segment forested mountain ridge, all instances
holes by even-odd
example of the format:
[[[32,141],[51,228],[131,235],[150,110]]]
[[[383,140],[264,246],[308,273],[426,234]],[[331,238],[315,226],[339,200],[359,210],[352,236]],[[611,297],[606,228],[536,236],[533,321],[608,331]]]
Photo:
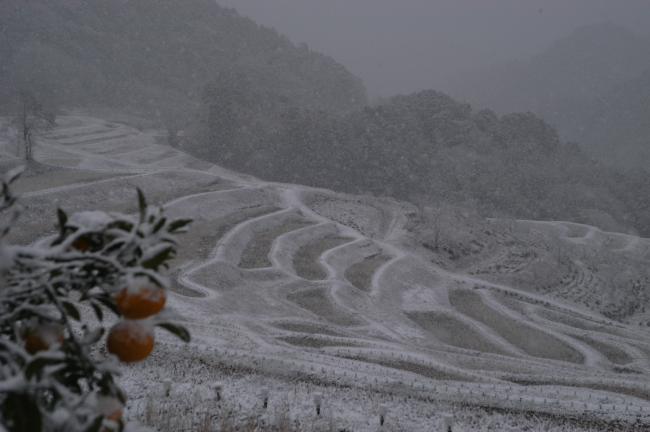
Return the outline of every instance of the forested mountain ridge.
[[[597,103],[587,109],[581,122],[584,127],[580,128],[577,134],[578,138],[581,142],[589,143],[595,154],[607,159],[621,167],[630,167],[647,168],[650,163],[650,67],[645,73],[620,85],[601,98]]]
[[[519,113],[500,116],[489,110],[477,110],[437,91],[426,91],[392,98],[381,104],[340,116],[320,112],[275,106],[261,114],[246,101],[264,99],[258,94],[248,94],[244,88],[239,92],[226,92],[226,87],[215,86],[205,97],[199,121],[186,143],[187,149],[200,156],[268,179],[331,188],[344,191],[392,196],[413,201],[459,203],[481,210],[484,214],[529,219],[563,219],[595,224],[612,230],[649,232],[650,208],[647,201],[639,198],[648,181],[646,173],[621,174],[592,160],[575,144],[563,143],[554,129],[533,113]]]
[[[334,60],[293,44],[284,37],[208,0],[192,0],[182,3],[172,0],[97,0],[54,3],[43,0],[24,1],[8,0],[0,4],[0,95],[5,102],[23,86],[68,106],[105,106],[137,111],[166,122],[177,122],[187,129],[185,149],[221,164],[270,179],[329,187],[338,190],[396,196],[401,199],[458,202],[481,209],[485,214],[534,219],[565,219],[594,224],[610,230],[649,232],[650,207],[642,197],[647,180],[646,174],[619,174],[590,160],[576,146],[563,144],[554,129],[533,114],[498,115],[488,110],[478,111],[434,90],[396,97],[368,108],[362,83]],[[575,40],[589,39],[589,30]],[[630,41],[623,31],[620,40]]]
[[[647,39],[619,26],[606,23],[579,28],[566,37],[558,40],[545,50],[525,60],[514,61],[508,64],[495,65],[491,70],[476,70],[458,76],[452,86],[454,96],[467,100],[479,106],[487,106],[499,112],[533,111],[552,123],[563,115],[569,107],[564,105],[596,100],[623,83],[638,76],[650,67],[650,45]]]
[[[360,80],[331,58],[314,52],[305,46],[296,46],[273,29],[265,28],[210,0],[192,0],[180,2],[173,0],[100,0],[55,2],[44,0],[4,0],[0,6],[0,96],[7,101],[17,89],[26,87],[67,106],[107,105],[123,109],[134,108],[147,114],[172,116],[185,114],[194,104],[204,85],[224,70],[254,69],[266,75],[269,82],[276,86],[292,89],[284,95],[296,105],[325,110],[348,110],[365,104],[365,90]]]

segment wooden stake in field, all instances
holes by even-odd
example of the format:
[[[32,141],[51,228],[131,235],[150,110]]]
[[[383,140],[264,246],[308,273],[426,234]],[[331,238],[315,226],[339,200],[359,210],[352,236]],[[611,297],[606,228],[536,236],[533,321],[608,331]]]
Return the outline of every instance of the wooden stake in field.
[[[444,414],[443,417],[443,432],[453,432],[454,420],[454,418],[452,414]]]
[[[321,393],[315,393],[314,396],[314,401],[316,409],[316,413],[318,417],[319,416],[321,415],[322,395]]]
[[[221,401],[223,392],[223,385],[219,382],[213,384],[212,388],[214,393],[214,397],[217,402]]]
[[[267,409],[268,408],[269,394],[269,390],[267,389],[262,390],[260,397],[261,396],[263,403],[263,409]]]
[[[387,413],[387,409],[386,406],[383,405],[379,407],[379,420],[380,426],[383,426],[384,425]]]
[[[163,389],[164,395],[165,397],[169,397],[171,392],[172,382],[171,380],[167,379],[163,381]]]

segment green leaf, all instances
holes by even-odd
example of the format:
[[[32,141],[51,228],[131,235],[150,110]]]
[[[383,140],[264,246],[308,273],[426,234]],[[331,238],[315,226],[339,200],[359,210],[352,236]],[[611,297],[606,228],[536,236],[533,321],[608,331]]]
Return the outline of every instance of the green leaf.
[[[101,306],[95,302],[90,302],[91,307],[92,307],[96,317],[97,317],[98,321],[101,322],[103,321],[103,312]]]
[[[11,184],[15,181],[22,175],[25,170],[25,166],[17,166],[19,167],[14,168],[7,172],[5,176],[5,180],[7,184]]]
[[[57,358],[45,357],[36,357],[28,363],[25,369],[25,377],[30,380],[32,377],[41,376],[41,373],[46,366],[57,364],[62,362],[62,360]]]
[[[125,220],[115,220],[107,225],[107,230],[111,229],[115,229],[120,230],[125,232],[129,232],[131,231],[133,227],[133,223],[129,221]]]
[[[163,217],[163,218],[160,219],[153,228],[152,232],[155,233],[159,232],[165,224],[167,220],[167,219]]]
[[[171,323],[157,323],[156,325],[166,330],[185,342],[188,343],[191,341],[191,336],[188,330],[184,327],[177,324]]]
[[[144,194],[140,188],[137,188],[138,203],[140,216],[140,220],[143,221],[145,220],[147,205],[146,199],[144,195]]]
[[[23,393],[11,392],[3,399],[1,406],[2,410],[2,420],[3,424],[12,424],[11,430],[18,431],[39,431],[43,430],[43,421],[41,411],[35,399],[28,394]]]
[[[113,300],[109,299],[111,298],[107,296],[99,296],[95,298],[97,301],[110,310],[117,316],[121,316],[121,314],[117,308]]]
[[[173,233],[183,232],[183,231],[187,226],[193,222],[193,220],[191,219],[179,219],[172,221],[169,225],[168,232]]]
[[[161,265],[174,256],[175,251],[173,246],[170,246],[163,249],[152,257],[140,263],[143,268],[157,270]]]
[[[81,317],[77,307],[70,302],[66,301],[63,301],[62,304],[66,314],[67,315],[76,321],[80,321]]]
[[[102,430],[103,423],[104,417],[103,415],[100,415],[96,417],[84,431],[85,432],[98,432]]]
[[[63,233],[66,225],[68,221],[68,217],[66,213],[61,208],[57,208],[57,215],[60,231]]]

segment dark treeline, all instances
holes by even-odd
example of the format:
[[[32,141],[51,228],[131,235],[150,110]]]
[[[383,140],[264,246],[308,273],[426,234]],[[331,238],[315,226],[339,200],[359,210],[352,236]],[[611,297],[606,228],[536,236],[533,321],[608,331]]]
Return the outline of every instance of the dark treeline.
[[[20,110],[20,94],[30,94],[50,112],[58,105],[68,108],[110,107],[115,111],[140,114],[168,130],[171,144],[178,145],[181,130],[186,130],[185,149],[212,161],[269,179],[430,202],[445,201],[473,206],[492,216],[572,220],[592,223],[606,229],[629,230],[650,234],[649,178],[643,171],[620,173],[591,160],[574,144],[562,143],[554,129],[532,114],[497,115],[488,110],[479,111],[434,91],[396,97],[368,107],[362,82],[331,58],[290,42],[287,38],[209,0],[97,0],[54,2],[47,0],[3,0],[0,9],[0,113],[14,115]],[[646,129],[639,129],[647,109],[643,78],[619,89],[607,107],[621,107],[597,113],[596,120],[587,122],[601,138],[608,130],[614,135],[606,141],[618,139],[625,131],[642,146]],[[570,81],[553,94],[563,93],[576,86]],[[596,136],[583,142],[585,149]],[[623,115],[631,110],[639,116]],[[552,65],[567,63],[549,60]]]
[[[595,224],[606,229],[621,230],[634,229],[650,234],[650,209],[647,191],[650,182],[647,173],[641,172],[622,174],[587,157],[577,144],[561,142],[555,130],[533,114],[523,113],[498,116],[490,110],[478,111],[441,93],[430,91],[392,98],[374,106],[339,115],[292,106],[276,92],[240,73],[216,81],[205,91],[200,118],[185,146],[192,152],[230,167],[273,180],[325,187],[348,192],[388,195],[402,199],[451,202],[477,207],[487,215],[537,219],[566,219]]]
[[[273,29],[264,27],[230,9],[222,7],[212,0],[136,0],[128,1],[106,0],[1,0],[0,5],[0,112],[10,110],[20,91],[27,90],[36,95],[42,103],[70,108],[108,107],[153,118],[174,128],[184,127],[196,109],[201,88],[225,70],[254,70],[279,89],[296,104],[316,109],[343,111],[363,106],[366,96],[362,82],[330,57],[312,51],[305,45],[297,46]]]

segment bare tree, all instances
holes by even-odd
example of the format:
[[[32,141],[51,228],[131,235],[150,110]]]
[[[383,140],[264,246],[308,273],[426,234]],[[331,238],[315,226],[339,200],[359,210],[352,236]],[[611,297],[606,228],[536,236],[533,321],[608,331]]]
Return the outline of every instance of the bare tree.
[[[183,135],[186,128],[191,124],[192,116],[198,109],[196,105],[179,95],[175,98],[160,96],[151,100],[148,110],[157,120],[158,126],[165,130],[167,134],[166,138],[169,145],[176,148],[180,147]]]
[[[181,134],[186,126],[188,122],[185,117],[168,112],[165,113],[167,114],[163,116],[163,120],[164,126],[167,132],[167,143],[172,147],[179,147],[181,139]]]
[[[442,209],[440,208],[425,207],[424,210],[425,210],[424,214],[425,220],[430,229],[430,233],[433,237],[433,244],[434,250],[438,251],[440,247],[441,223]]]
[[[22,137],[22,143],[24,147],[25,157],[26,161],[31,161],[33,158],[34,134],[39,128],[52,127],[55,123],[56,116],[53,110],[47,110],[44,106],[31,91],[23,89],[19,93],[18,97],[19,103],[19,112],[15,122],[19,130],[19,133]]]
[[[441,207],[434,208],[428,204],[428,199],[423,196],[412,196],[410,200],[414,203],[418,210],[420,222],[423,226],[423,235],[428,241],[433,240],[433,244],[430,244],[435,251],[438,251],[440,246],[441,228],[441,219],[443,211]]]

